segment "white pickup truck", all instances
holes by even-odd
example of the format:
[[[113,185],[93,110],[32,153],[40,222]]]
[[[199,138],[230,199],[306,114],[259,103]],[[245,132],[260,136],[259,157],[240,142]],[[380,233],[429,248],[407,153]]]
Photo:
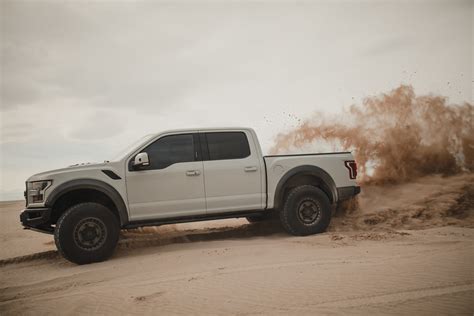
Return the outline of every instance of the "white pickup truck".
[[[102,261],[111,256],[118,241],[120,229],[204,220],[245,217],[251,222],[267,219],[269,214],[278,212],[282,225],[287,232],[294,235],[308,235],[324,231],[329,224],[333,208],[338,202],[352,197],[360,192],[360,187],[356,185],[357,166],[350,152],[323,154],[284,155],[263,156],[254,130],[247,128],[215,128],[211,129],[176,130],[146,136],[115,159],[98,164],[81,164],[37,174],[29,178],[26,183],[26,208],[19,217],[25,228],[53,234],[57,248],[66,259],[79,264]]]

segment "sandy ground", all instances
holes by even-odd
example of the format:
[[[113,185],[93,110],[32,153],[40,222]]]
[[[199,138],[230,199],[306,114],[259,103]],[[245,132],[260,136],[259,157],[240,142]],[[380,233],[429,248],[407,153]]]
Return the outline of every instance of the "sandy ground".
[[[108,262],[78,266],[60,258],[56,252],[51,236],[24,230],[19,226],[18,214],[23,202],[5,202],[0,205],[0,314],[53,314],[76,313],[119,314],[279,314],[394,314],[472,314],[474,310],[474,262],[473,177],[468,175],[448,178],[437,176],[425,178],[407,185],[384,187],[367,187],[359,202],[360,208],[336,217],[327,233],[306,237],[293,237],[283,233],[278,225],[267,223],[249,224],[244,220],[229,220],[165,226],[124,232],[116,253]]]

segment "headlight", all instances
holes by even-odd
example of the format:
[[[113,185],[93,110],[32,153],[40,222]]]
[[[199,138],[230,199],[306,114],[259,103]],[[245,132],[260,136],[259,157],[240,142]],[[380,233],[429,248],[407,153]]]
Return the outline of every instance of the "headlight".
[[[44,193],[47,188],[52,184],[52,180],[45,180],[47,181],[42,181],[28,182],[27,189],[27,194],[28,204],[33,203],[40,203],[44,201]]]

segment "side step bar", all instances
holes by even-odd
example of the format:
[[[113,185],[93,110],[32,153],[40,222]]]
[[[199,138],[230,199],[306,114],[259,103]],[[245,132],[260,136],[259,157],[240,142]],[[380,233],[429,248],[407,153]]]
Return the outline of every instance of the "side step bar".
[[[168,224],[172,224],[188,222],[192,222],[214,220],[234,218],[238,218],[250,216],[260,216],[270,211],[266,211],[255,211],[241,212],[243,211],[235,212],[222,213],[214,214],[209,214],[196,216],[192,216],[169,218],[154,220],[135,221],[129,223],[121,228],[128,229],[141,227],[148,226],[158,226]]]

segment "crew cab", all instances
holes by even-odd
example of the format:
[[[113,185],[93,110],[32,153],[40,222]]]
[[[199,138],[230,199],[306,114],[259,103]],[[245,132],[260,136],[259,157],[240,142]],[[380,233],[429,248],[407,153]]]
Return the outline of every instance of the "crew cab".
[[[359,193],[361,188],[356,184],[357,166],[350,152],[263,156],[256,134],[251,128],[210,128],[167,131],[144,137],[113,160],[95,164],[81,164],[37,174],[27,179],[25,192],[26,208],[20,215],[21,222],[25,228],[53,234],[58,251],[67,259],[78,264],[88,263],[106,260],[112,255],[119,238],[120,229],[204,220],[245,217],[251,222],[267,219],[270,214],[278,213],[283,227],[290,234],[303,236],[323,232],[329,225],[333,208],[339,202],[350,198]]]

